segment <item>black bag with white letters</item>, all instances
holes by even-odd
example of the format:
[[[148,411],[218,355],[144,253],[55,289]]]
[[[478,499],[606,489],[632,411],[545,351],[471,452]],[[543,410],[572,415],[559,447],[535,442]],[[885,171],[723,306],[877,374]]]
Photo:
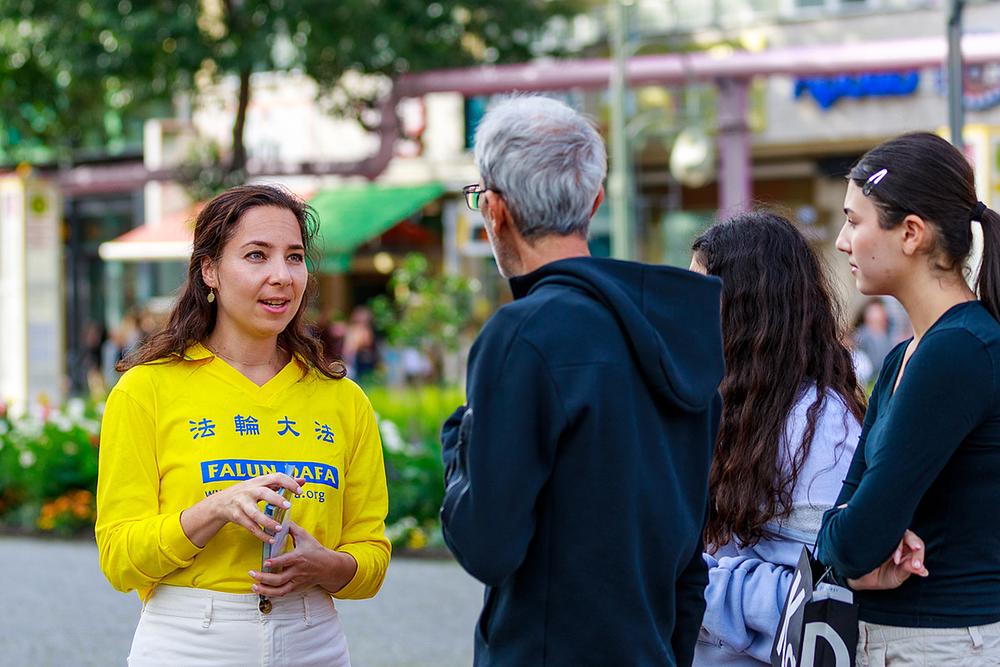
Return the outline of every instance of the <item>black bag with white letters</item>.
[[[854,667],[858,637],[858,612],[851,591],[833,582],[829,570],[812,557],[807,548],[803,547],[777,629],[771,653],[771,667]]]

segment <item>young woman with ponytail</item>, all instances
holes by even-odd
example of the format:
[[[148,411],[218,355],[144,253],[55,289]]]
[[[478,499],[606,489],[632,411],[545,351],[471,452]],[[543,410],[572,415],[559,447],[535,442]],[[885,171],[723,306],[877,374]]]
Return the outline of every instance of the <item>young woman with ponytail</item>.
[[[825,514],[818,538],[818,557],[855,589],[861,622],[857,665],[896,665],[1000,664],[1000,513],[996,504],[1000,489],[1000,218],[977,198],[971,166],[959,151],[938,136],[919,132],[892,139],[867,152],[850,172],[844,209],[847,217],[836,247],[848,255],[857,287],[865,295],[892,295],[906,307],[915,335],[888,354],[870,400],[858,446],[835,508]],[[971,288],[966,274],[975,225],[981,225],[984,238],[983,262]]]

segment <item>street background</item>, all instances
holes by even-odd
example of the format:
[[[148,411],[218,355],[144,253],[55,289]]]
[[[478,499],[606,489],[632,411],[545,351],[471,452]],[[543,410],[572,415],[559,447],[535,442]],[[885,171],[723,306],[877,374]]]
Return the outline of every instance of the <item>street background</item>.
[[[316,254],[309,263],[316,286],[305,315],[330,362],[342,360],[378,414],[390,498],[386,529],[396,551],[439,553],[444,549],[438,517],[443,493],[439,432],[442,423],[464,399],[464,360],[481,325],[512,296],[496,268],[480,214],[467,208],[461,188],[480,179],[473,160],[476,126],[496,98],[518,91],[555,97],[592,118],[608,147],[607,199],[590,221],[591,254],[687,268],[692,240],[716,220],[761,204],[787,216],[821,257],[832,280],[859,378],[870,389],[886,351],[912,333],[904,312],[894,299],[867,300],[856,291],[845,257],[833,247],[844,217],[845,174],[864,151],[908,130],[936,132],[961,147],[974,169],[979,199],[1000,211],[1000,0],[433,0],[155,0],[0,0],[0,532],[0,544],[13,594],[0,630],[0,663],[29,665],[123,664],[140,605],[135,597],[114,592],[99,571],[92,537],[102,408],[119,375],[115,365],[165,324],[190,260],[194,219],[206,201],[228,187],[246,182],[280,184],[308,202],[318,217]],[[376,600],[339,603],[356,667],[468,665],[482,589],[449,560],[395,558]]]
[[[0,628],[0,654],[3,664],[30,667],[109,667],[124,664],[141,607],[137,595],[118,593],[105,581],[98,568],[96,547],[91,541],[0,537],[0,547],[8,573],[7,594],[10,607]],[[373,600],[336,602],[348,639],[354,667],[467,667],[472,661],[472,632],[482,601],[482,587],[451,560],[394,558],[381,591]]]

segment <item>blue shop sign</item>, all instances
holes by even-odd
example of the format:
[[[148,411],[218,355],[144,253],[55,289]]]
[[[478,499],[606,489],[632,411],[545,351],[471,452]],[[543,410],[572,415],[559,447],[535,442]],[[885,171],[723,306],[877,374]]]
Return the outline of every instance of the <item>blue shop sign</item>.
[[[806,77],[795,79],[795,98],[797,99],[809,92],[823,110],[828,109],[842,98],[856,98],[899,96],[906,96],[914,94],[919,86],[919,71],[896,73],[872,73],[856,75],[841,75],[829,77]]]

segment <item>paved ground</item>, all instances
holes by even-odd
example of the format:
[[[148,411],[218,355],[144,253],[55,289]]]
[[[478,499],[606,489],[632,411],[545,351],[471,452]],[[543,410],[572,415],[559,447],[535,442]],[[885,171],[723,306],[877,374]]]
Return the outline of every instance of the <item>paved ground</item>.
[[[136,596],[120,594],[108,585],[98,569],[96,547],[90,542],[0,537],[0,553],[5,554],[7,604],[0,627],[0,663],[30,667],[107,666],[124,665],[140,606]],[[451,561],[410,560],[399,558],[393,560],[380,594],[372,601],[337,601],[348,636],[354,667],[466,667],[471,664],[471,634],[482,599],[482,587]]]

